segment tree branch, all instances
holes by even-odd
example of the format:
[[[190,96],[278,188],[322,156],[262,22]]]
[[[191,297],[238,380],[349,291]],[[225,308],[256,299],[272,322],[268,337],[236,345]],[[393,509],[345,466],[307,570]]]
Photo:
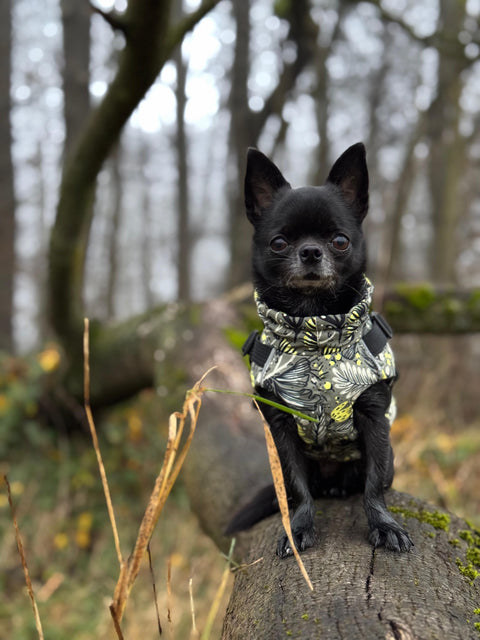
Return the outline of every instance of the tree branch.
[[[125,15],[116,11],[111,11],[107,12],[98,7],[91,3],[90,4],[92,12],[99,15],[111,26],[113,30],[122,32],[127,36],[127,30],[128,24],[125,20]]]
[[[221,1],[219,0],[204,0],[204,1],[197,10],[183,17],[177,24],[172,27],[168,42],[168,48],[172,51],[183,39],[186,34],[195,27],[198,22]]]

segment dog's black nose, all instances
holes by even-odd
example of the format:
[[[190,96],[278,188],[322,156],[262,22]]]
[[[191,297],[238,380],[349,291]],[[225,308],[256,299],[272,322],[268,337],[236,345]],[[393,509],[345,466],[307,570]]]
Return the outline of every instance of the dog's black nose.
[[[304,264],[312,264],[316,263],[320,261],[322,257],[322,250],[319,245],[313,244],[305,244],[300,247],[299,251],[299,255],[301,260]]]

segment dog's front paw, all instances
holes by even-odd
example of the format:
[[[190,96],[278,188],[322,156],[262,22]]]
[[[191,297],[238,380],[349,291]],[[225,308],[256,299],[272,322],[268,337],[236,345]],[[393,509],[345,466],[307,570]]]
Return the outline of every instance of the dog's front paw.
[[[315,531],[313,527],[308,529],[293,531],[293,540],[298,551],[301,552],[313,546],[315,542]],[[293,550],[288,536],[285,534],[279,538],[276,553],[281,558],[285,558],[293,554]]]
[[[410,551],[414,544],[407,531],[397,525],[393,526],[384,525],[384,526],[374,528],[370,531],[369,538],[370,543],[376,548],[382,546],[390,550],[398,552],[405,552]]]

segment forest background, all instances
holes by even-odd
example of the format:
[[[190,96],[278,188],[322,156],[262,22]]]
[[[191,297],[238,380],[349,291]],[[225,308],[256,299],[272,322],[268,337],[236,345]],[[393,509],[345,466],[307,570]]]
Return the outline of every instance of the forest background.
[[[371,205],[365,228],[369,242],[369,274],[376,285],[376,306],[383,307],[391,291],[407,286],[416,313],[407,335],[400,326],[394,343],[402,372],[398,387],[399,417],[393,429],[398,470],[395,487],[429,499],[479,523],[480,441],[478,402],[480,343],[471,317],[479,303],[480,245],[480,2],[476,0],[375,0],[360,2],[341,0],[213,0],[205,3],[160,1],[110,2],[10,0],[0,3],[0,470],[9,475],[48,637],[111,638],[107,603],[115,584],[114,555],[93,453],[84,427],[81,403],[81,319],[93,319],[92,351],[101,353],[91,367],[99,380],[93,390],[101,437],[126,540],[131,540],[164,450],[167,415],[188,387],[173,365],[159,376],[169,338],[144,328],[161,311],[191,308],[249,281],[249,226],[243,213],[242,184],[247,146],[257,146],[273,158],[294,186],[323,183],[332,162],[350,143],[365,141],[371,178]],[[192,517],[184,489],[178,485],[152,551],[161,573],[169,557],[174,577],[173,635],[184,637],[190,627],[188,581],[194,577],[200,627],[223,571],[223,560]],[[24,588],[5,492],[0,495],[1,574],[0,637],[31,638],[34,626]],[[460,315],[455,334],[431,336],[436,319],[424,319],[438,292],[454,292],[448,311]],[[127,623],[131,635],[156,625],[147,571]],[[167,602],[163,579],[159,581],[161,604]]]

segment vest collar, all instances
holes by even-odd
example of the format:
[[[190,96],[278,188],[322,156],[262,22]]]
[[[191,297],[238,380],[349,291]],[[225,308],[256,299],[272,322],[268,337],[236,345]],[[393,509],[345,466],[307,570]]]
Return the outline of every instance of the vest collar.
[[[365,333],[371,329],[371,322],[369,314],[373,290],[373,285],[365,276],[363,294],[362,299],[345,314],[341,314],[301,317],[288,314],[268,307],[255,292],[255,299],[259,316],[263,322],[264,326],[262,337],[262,342],[283,351],[300,348],[304,351],[331,348],[342,348],[361,339]]]

